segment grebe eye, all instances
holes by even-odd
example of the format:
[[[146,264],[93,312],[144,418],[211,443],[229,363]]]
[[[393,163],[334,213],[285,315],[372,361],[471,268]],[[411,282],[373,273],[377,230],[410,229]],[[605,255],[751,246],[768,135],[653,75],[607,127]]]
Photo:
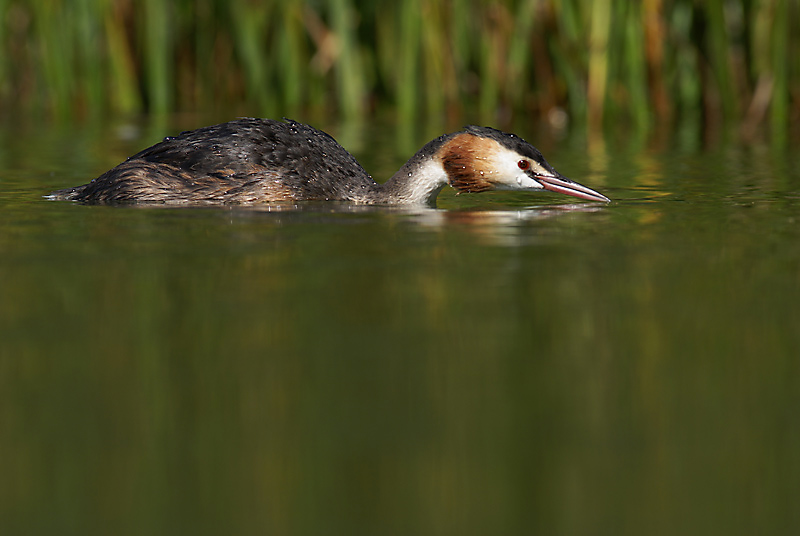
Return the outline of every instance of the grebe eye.
[[[518,165],[519,169],[525,171],[529,169],[530,167],[530,162],[526,160],[519,160]]]

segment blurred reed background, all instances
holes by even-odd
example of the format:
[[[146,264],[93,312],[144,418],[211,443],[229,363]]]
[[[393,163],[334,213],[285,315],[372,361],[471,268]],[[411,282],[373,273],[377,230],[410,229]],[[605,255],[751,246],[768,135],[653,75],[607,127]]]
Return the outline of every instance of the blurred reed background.
[[[521,114],[560,124],[567,120],[593,129],[621,123],[644,129],[682,123],[717,126],[748,137],[765,134],[781,142],[800,113],[800,9],[796,0],[598,0],[589,3],[576,0],[404,0],[302,0],[280,1],[230,0],[0,0],[0,110],[67,119],[125,114],[229,110],[253,115],[306,117],[322,113],[350,119],[389,109],[403,123],[434,117],[458,118],[470,113],[500,125]]]

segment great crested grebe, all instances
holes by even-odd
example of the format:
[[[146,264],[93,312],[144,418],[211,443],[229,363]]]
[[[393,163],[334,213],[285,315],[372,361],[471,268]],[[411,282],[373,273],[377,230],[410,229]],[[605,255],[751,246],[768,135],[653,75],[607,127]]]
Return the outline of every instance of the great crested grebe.
[[[201,128],[170,137],[140,152],[87,184],[51,193],[48,198],[94,203],[157,203],[254,204],[314,200],[342,201],[365,204],[412,205],[433,205],[440,190],[448,184],[460,192],[480,192],[490,190],[549,190],[589,200],[609,202],[605,196],[562,176],[549,165],[538,150],[518,136],[487,127],[468,126],[462,131],[441,136],[426,144],[384,184],[377,184],[352,155],[327,134],[310,126],[289,120],[285,122],[267,119],[241,118],[222,124]]]

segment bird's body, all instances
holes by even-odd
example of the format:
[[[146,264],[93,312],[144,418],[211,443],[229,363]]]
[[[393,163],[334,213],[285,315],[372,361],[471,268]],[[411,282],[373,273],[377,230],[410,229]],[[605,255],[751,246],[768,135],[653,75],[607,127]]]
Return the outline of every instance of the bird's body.
[[[477,192],[494,189],[534,190],[547,189],[591,200],[608,201],[606,197],[559,175],[534,147],[517,136],[486,127],[468,127],[463,131],[445,135],[429,142],[383,185],[375,182],[354,157],[326,133],[304,124],[263,119],[242,118],[218,125],[201,128],[170,137],[138,153],[87,184],[54,192],[48,197],[90,203],[263,204],[320,200],[340,201],[364,204],[418,205],[433,204],[440,190],[448,184],[462,192]]]

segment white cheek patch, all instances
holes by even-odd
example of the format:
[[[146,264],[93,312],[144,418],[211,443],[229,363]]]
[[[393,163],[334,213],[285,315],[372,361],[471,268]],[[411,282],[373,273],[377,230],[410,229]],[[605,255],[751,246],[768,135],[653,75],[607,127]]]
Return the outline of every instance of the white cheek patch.
[[[533,179],[524,171],[520,169],[518,163],[523,158],[518,153],[499,146],[489,159],[489,166],[493,170],[491,178],[497,189],[512,190],[519,190],[542,189],[543,187],[539,182]],[[530,163],[531,169],[535,174],[540,174],[546,176],[552,175],[536,162],[526,159]]]
[[[525,173],[520,171],[516,178],[516,181],[519,188],[524,189],[541,189],[543,188],[542,184],[537,181],[533,179]]]

